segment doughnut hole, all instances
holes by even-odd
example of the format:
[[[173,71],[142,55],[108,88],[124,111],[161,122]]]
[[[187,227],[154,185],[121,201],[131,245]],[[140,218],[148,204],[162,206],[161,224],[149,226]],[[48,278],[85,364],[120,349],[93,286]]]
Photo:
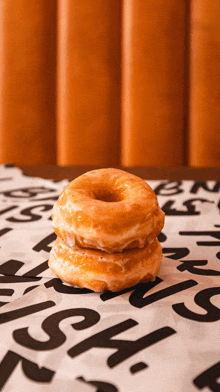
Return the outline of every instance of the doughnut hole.
[[[110,203],[113,202],[119,202],[124,200],[123,193],[117,190],[105,189],[99,189],[93,193],[93,198],[96,200]]]

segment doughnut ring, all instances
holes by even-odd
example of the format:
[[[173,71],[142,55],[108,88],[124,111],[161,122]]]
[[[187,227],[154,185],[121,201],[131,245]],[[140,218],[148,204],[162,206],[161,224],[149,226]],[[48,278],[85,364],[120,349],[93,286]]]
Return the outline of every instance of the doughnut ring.
[[[151,281],[155,279],[160,267],[162,259],[162,248],[157,238],[150,244],[140,249],[136,249],[126,250],[120,253],[106,253],[98,250],[86,249],[76,249],[70,247],[58,237],[50,253],[49,266],[54,273],[63,281],[69,284],[87,288],[99,292],[103,292],[104,290],[119,291],[133,286],[141,281]]]
[[[160,233],[164,224],[164,213],[159,207],[156,195],[149,185],[142,179],[134,175],[118,169],[109,168],[94,170],[86,173],[80,176],[68,184],[59,197],[53,208],[52,217],[54,230],[57,235],[71,247],[98,249],[108,253],[121,252],[125,249],[142,248],[148,243],[150,244]]]

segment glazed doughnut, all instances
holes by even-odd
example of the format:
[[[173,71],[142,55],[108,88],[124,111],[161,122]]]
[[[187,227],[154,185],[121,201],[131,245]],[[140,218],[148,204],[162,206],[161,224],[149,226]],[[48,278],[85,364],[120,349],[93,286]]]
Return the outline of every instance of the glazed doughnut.
[[[70,247],[58,237],[50,253],[49,266],[54,273],[63,281],[79,287],[84,287],[99,292],[103,292],[104,290],[119,291],[129,287],[133,286],[141,281],[151,281],[155,279],[160,267],[162,259],[162,248],[157,238],[149,245],[139,249],[126,250],[120,253],[115,253],[111,254],[97,250],[85,249],[76,249]]]
[[[147,183],[139,177],[118,169],[109,168],[94,170],[86,173],[80,176],[68,184],[61,194],[54,207],[52,213],[53,225],[55,233],[71,247],[77,246],[84,248],[98,249],[110,253],[123,251],[124,249],[141,248],[150,243],[158,236],[162,229],[164,224],[164,214],[160,208],[155,193]]]

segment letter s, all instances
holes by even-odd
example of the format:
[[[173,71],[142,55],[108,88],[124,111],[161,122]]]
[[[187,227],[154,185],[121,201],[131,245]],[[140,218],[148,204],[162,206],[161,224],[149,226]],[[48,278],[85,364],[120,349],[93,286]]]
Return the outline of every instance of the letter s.
[[[196,294],[195,299],[194,299],[196,304],[200,306],[208,312],[205,314],[199,314],[192,311],[187,308],[184,303],[180,303],[172,305],[172,307],[177,314],[183,317],[188,319],[193,320],[200,322],[212,322],[220,320],[220,309],[213,305],[210,301],[210,299],[212,296],[220,294],[220,287],[211,287],[213,288],[208,288],[203,290]]]
[[[40,341],[33,338],[29,335],[28,331],[28,327],[18,329],[13,332],[13,336],[15,341],[25,347],[38,351],[50,350],[58,347],[64,343],[66,339],[65,335],[59,328],[59,323],[64,319],[70,317],[77,316],[81,316],[85,319],[70,325],[76,330],[80,330],[88,328],[96,324],[100,320],[100,315],[95,311],[90,309],[84,308],[77,308],[75,309],[69,309],[60,311],[49,316],[43,321],[42,325],[42,329],[49,335],[49,339],[46,341]]]

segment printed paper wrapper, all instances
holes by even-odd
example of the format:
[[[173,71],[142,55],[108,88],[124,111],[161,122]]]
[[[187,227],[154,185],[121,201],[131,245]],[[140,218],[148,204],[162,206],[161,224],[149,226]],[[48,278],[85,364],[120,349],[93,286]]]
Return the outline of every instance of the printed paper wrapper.
[[[51,211],[56,200],[68,181],[57,182],[25,176],[19,168],[0,165],[0,306],[0,391],[24,391],[129,392],[139,392],[220,391],[220,221],[219,217],[220,203],[220,183],[213,181],[202,182],[186,181],[177,182],[161,181],[147,181],[157,195],[159,203],[166,215],[165,225],[159,239],[163,247],[163,259],[161,268],[155,282],[143,283],[117,293],[105,292],[101,294],[62,283],[50,270],[47,263],[50,250],[56,238],[52,228]]]

